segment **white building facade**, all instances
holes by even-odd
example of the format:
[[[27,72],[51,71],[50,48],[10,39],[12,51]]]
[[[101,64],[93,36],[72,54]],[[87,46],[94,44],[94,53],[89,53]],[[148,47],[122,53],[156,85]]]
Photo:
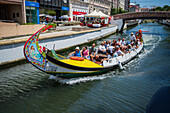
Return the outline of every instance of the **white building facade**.
[[[70,11],[69,9],[70,13],[71,20],[78,21],[80,18],[79,19],[80,15],[90,14],[89,13],[89,0],[70,0]]]
[[[89,11],[90,13],[94,11],[94,10],[98,11],[102,11],[104,13],[108,15],[110,15],[111,7],[111,0],[89,0]]]

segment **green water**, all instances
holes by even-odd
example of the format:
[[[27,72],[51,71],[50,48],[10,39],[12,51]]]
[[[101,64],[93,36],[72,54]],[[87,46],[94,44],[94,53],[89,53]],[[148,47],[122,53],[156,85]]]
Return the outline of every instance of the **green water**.
[[[143,35],[145,43],[145,52],[139,55],[139,58],[136,58],[127,64],[123,66],[124,70],[115,69],[107,73],[96,76],[69,79],[65,79],[55,78],[38,70],[30,64],[25,64],[6,69],[0,71],[0,113],[67,113],[101,113],[124,112],[145,112],[146,106],[154,92],[161,87],[170,85],[170,65],[169,61],[170,57],[170,33],[169,35],[170,28],[164,26],[157,23],[146,23],[125,31],[121,34],[115,34],[105,39],[99,40],[95,42],[98,44],[103,40],[111,40],[119,38],[127,37],[131,32],[136,32],[139,28],[145,31],[149,31],[149,33],[144,33]],[[67,55],[67,52],[64,52],[63,55]]]

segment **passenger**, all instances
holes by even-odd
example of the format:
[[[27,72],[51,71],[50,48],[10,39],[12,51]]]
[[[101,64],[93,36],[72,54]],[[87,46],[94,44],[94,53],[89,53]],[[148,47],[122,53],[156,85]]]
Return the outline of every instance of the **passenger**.
[[[111,40],[108,41],[109,46],[111,46],[112,42],[111,44]]]
[[[117,42],[120,46],[122,42],[123,41],[119,38]]]
[[[134,35],[132,31],[130,38],[130,40],[135,42],[136,40],[135,36]]]
[[[108,40],[107,42],[106,40],[106,43],[105,48],[108,49],[110,45]]]
[[[93,61],[93,57],[94,58],[96,54],[96,50],[95,43],[93,43],[91,48],[90,46],[89,52],[91,59],[91,61]]]
[[[124,46],[126,47],[122,46],[121,45],[120,49],[122,52],[126,54],[126,50],[124,50],[128,47]]]
[[[116,40],[114,38],[113,43],[116,43]]]
[[[115,49],[113,52],[112,58],[113,56],[113,58],[118,57],[118,55]]]
[[[137,39],[136,43],[135,41],[136,50],[138,48],[140,44],[139,43],[139,39]]]
[[[84,58],[89,60],[90,59],[89,52],[87,49],[86,45],[84,48],[83,46],[83,49],[81,53],[82,53],[82,55]]]
[[[123,37],[121,44],[122,46],[126,46],[126,43],[124,38]]]
[[[125,54],[121,51],[119,46],[116,46],[116,52],[118,56],[123,55]]]
[[[132,48],[130,44],[128,45],[127,46],[126,50],[128,54],[129,53],[130,53]]]
[[[104,43],[105,48],[107,49],[107,45],[106,41],[103,41]]]
[[[106,54],[106,49],[104,45],[104,42],[101,42],[101,46],[100,44],[98,51],[99,49],[98,53],[105,54]]]
[[[110,52],[111,57],[113,54],[113,50],[116,48],[112,45],[114,45],[113,43],[111,46],[110,45],[108,49]]]
[[[106,60],[108,60],[112,58],[112,56],[111,56],[109,51],[106,51],[106,56],[108,57],[103,59]]]
[[[76,46],[75,51],[71,52],[69,55],[69,56],[73,56],[82,57],[81,51],[80,50],[78,46],[77,48]]]
[[[103,59],[99,58],[99,55],[96,55],[94,61],[92,62],[98,63],[96,64],[102,65]]]

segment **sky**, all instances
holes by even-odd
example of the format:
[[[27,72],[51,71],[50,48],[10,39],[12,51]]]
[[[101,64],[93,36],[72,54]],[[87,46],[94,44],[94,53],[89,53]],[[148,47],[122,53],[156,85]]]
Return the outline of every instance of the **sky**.
[[[152,6],[157,6],[155,7],[160,6],[161,6],[161,7],[165,5],[169,5],[170,7],[170,0],[130,0],[130,2],[135,3],[136,1],[136,4],[140,4],[140,7],[144,8],[142,7],[152,8]]]

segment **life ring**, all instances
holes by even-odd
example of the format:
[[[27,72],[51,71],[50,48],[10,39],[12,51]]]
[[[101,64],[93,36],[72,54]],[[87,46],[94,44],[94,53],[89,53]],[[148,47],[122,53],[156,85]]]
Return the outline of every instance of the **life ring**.
[[[73,56],[75,57],[71,57],[69,58],[73,60],[84,61],[84,58],[80,57]]]
[[[142,36],[142,33],[140,33],[138,30],[138,33],[137,31],[135,35],[136,39],[140,39]],[[137,35],[140,34],[141,34],[140,36]]]

